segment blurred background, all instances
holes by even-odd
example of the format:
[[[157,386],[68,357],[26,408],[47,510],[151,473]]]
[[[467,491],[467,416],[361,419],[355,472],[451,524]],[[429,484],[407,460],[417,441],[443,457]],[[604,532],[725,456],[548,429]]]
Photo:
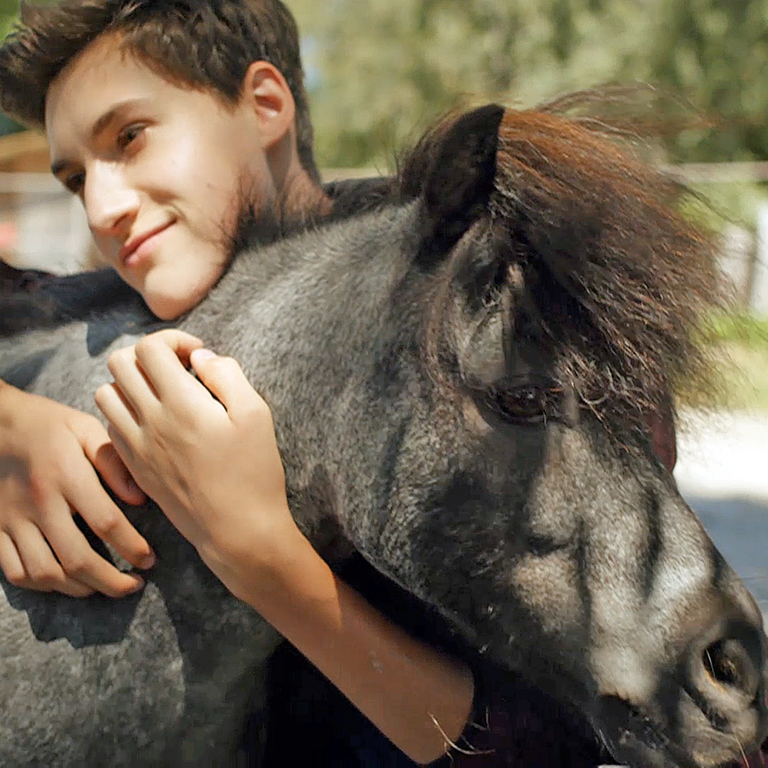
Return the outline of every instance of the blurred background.
[[[317,158],[326,178],[391,172],[398,149],[413,141],[430,121],[449,108],[493,99],[508,105],[531,106],[569,91],[610,84],[649,83],[628,108],[649,125],[656,137],[645,146],[654,162],[665,165],[713,203],[703,214],[721,240],[720,266],[736,291],[737,317],[717,319],[717,334],[740,371],[729,385],[728,400],[735,407],[768,410],[768,52],[768,0],[287,0],[302,33],[302,50],[316,133]],[[18,126],[0,114],[0,258],[18,266],[36,266],[62,272],[98,263],[79,203],[64,192],[49,175],[45,138]],[[18,0],[0,0],[0,34],[6,35],[18,13]],[[765,465],[768,470],[768,436]]]

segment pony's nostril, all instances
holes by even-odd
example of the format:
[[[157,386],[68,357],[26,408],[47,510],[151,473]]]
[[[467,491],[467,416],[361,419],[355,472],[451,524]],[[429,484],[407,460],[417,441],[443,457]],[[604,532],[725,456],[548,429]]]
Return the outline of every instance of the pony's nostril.
[[[733,689],[748,696],[754,696],[759,682],[757,671],[753,662],[744,646],[737,639],[720,639],[707,647],[703,652],[702,660],[706,671],[710,678],[724,687]]]

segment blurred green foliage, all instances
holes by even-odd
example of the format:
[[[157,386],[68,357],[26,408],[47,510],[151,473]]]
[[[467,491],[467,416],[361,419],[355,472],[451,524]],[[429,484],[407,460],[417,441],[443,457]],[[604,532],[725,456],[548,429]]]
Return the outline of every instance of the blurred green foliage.
[[[18,14],[19,6],[19,0],[0,0],[0,35],[4,38],[10,29],[12,23]]]
[[[760,348],[768,352],[768,318],[755,316],[747,314],[729,314],[711,318],[711,332],[715,340],[726,342],[736,342],[751,347]]]
[[[711,232],[724,233],[735,225],[739,229],[755,232],[757,213],[759,208],[768,204],[768,186],[756,182],[745,181],[741,182],[695,183],[687,186],[692,193],[683,197],[680,209],[688,216]]]
[[[410,0],[286,0],[303,31],[304,53],[317,136],[318,160],[322,166],[372,166],[385,170],[396,149],[440,112],[467,102],[493,99],[505,103],[529,106],[564,92],[610,82],[644,81],[672,91],[676,98],[653,106],[664,134],[665,159],[676,161],[768,160],[768,132],[765,125],[768,103],[768,0]],[[0,0],[0,34],[5,34],[18,10],[19,0]]]
[[[676,162],[768,159],[768,135],[764,119],[768,106],[768,0],[477,0],[287,0],[305,36],[305,62],[309,75],[317,135],[318,159],[325,166],[363,165],[385,166],[395,147],[439,113],[467,99],[491,99],[528,106],[570,90],[612,82],[645,81],[671,91],[676,97],[656,107],[668,159]]]
[[[716,357],[719,361],[719,370],[722,388],[716,395],[712,405],[723,409],[757,411],[768,413],[768,339],[749,336],[749,341],[739,341],[737,335],[737,340],[727,340],[719,342],[714,349]]]
[[[659,22],[656,27],[649,59],[648,77],[652,81],[680,90],[688,95],[693,103],[704,111],[705,117],[712,124],[710,129],[685,131],[675,138],[674,148],[684,159],[693,161],[755,159],[768,160],[768,133],[766,129],[766,110],[768,106],[768,7],[766,0],[674,0],[659,4]]]

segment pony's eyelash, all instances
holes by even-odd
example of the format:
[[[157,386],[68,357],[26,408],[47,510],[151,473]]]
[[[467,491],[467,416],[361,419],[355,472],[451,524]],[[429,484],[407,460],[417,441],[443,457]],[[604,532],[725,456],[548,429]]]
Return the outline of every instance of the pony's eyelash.
[[[492,388],[486,395],[486,400],[493,411],[506,420],[515,423],[538,423],[562,419],[563,411],[562,404],[563,388],[555,386],[543,387],[529,384],[515,387]]]

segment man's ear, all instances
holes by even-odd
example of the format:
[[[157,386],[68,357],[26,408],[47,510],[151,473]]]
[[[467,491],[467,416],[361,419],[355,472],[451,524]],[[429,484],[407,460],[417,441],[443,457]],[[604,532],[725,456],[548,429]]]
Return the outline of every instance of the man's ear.
[[[293,127],[295,115],[295,102],[291,91],[282,73],[273,65],[264,61],[255,61],[249,66],[243,81],[243,98],[248,99],[259,125],[262,149],[268,151],[284,138]]]

